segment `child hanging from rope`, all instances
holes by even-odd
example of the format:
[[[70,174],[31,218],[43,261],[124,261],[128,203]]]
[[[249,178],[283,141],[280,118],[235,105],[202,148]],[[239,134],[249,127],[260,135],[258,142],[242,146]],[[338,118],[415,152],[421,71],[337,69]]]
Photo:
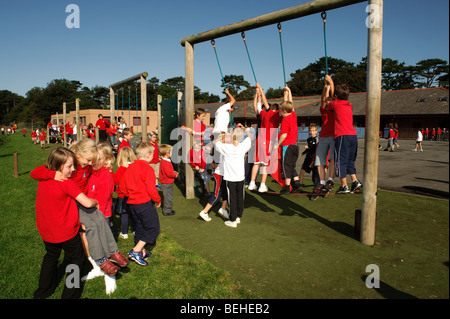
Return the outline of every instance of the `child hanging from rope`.
[[[284,100],[280,107],[280,111],[283,118],[281,122],[281,135],[275,147],[282,147],[282,171],[284,175],[285,183],[285,187],[279,192],[282,194],[296,193],[300,192],[300,185],[298,173],[296,171],[296,164],[299,154],[299,149],[297,143],[298,130],[297,121],[297,117],[294,110],[292,96],[290,89],[286,86],[284,90]],[[294,181],[294,185],[292,191],[290,190],[291,182]]]
[[[278,108],[278,104],[270,105],[267,101],[265,94],[259,83],[255,83],[257,88],[255,94],[254,107],[255,113],[260,116],[261,126],[258,132],[256,140],[256,152],[255,161],[252,170],[251,180],[248,189],[253,190],[257,188],[255,183],[258,172],[260,166],[262,166],[261,184],[258,190],[260,192],[267,192],[268,188],[265,183],[268,175],[268,166],[272,166],[269,162],[278,160],[276,157],[271,159],[272,152],[276,139],[278,128],[281,118]]]

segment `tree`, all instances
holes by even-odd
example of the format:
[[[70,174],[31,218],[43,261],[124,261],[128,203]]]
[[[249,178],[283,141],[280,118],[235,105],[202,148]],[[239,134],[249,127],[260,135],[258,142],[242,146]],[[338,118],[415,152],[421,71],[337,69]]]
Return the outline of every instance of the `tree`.
[[[444,73],[448,73],[449,69],[448,62],[444,60],[436,58],[428,59],[419,61],[416,65],[416,71],[415,75],[417,79],[425,79],[425,82],[418,82],[419,87],[424,87],[429,88],[434,86],[437,78]]]

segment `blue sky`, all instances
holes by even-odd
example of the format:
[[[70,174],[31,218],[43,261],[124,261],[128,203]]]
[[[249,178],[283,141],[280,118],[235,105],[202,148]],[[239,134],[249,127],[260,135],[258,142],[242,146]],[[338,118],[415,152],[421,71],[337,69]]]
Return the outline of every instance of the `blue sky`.
[[[24,96],[32,87],[45,87],[51,80],[63,78],[80,81],[85,86],[92,87],[96,85],[105,86],[142,72],[147,72],[163,81],[174,76],[184,76],[184,49],[179,42],[182,38],[205,31],[304,3],[309,0],[229,0],[225,1],[207,0],[126,0],[0,0],[0,90],[6,89]],[[395,59],[412,66],[422,59],[439,58],[449,61],[449,0],[384,0],[383,57]],[[328,56],[356,63],[367,55],[366,2],[329,11],[327,15],[327,46]],[[284,57],[287,76],[324,56],[323,24],[319,14],[311,16],[284,22],[282,26]],[[283,72],[277,26],[273,25],[245,32],[247,43],[257,79],[264,89],[283,87]],[[223,73],[244,75],[245,79],[254,86],[254,79],[240,33],[215,40]],[[195,85],[202,90],[222,96],[220,87],[221,79],[213,49],[209,41],[195,45]],[[80,12],[80,29],[70,29],[66,27],[66,6],[72,3],[78,5]]]

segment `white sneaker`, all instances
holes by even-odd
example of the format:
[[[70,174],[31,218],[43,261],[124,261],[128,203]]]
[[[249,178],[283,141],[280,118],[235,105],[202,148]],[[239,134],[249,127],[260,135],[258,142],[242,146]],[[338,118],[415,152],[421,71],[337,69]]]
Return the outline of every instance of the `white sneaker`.
[[[258,192],[259,192],[263,193],[268,191],[268,187],[264,184],[261,184],[258,190]]]
[[[249,190],[256,190],[257,188],[256,184],[254,182],[250,182],[249,186],[248,187]]]
[[[203,211],[202,210],[199,214],[200,217],[204,220],[208,222],[212,220],[211,219],[208,214]]]
[[[223,223],[227,226],[235,228],[237,227],[237,222],[235,221],[233,222],[229,220],[227,221],[226,221]]]
[[[227,210],[220,208],[219,208],[218,212],[223,218],[228,219],[229,219],[229,212],[228,214]]]
[[[239,222],[241,222],[239,217],[236,218],[236,223],[239,224],[241,223]]]
[[[128,239],[128,235],[126,234],[121,233],[120,232],[119,237],[124,239]]]

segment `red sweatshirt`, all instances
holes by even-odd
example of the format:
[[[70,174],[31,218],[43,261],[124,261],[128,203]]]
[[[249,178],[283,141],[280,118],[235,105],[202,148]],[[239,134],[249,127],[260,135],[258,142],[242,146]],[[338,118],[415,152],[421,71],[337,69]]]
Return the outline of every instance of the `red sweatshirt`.
[[[161,199],[156,187],[156,177],[154,171],[146,161],[137,159],[129,166],[119,184],[120,191],[128,198],[127,204],[141,204],[146,203],[152,200],[156,203],[160,203]]]
[[[118,148],[118,153],[120,152],[121,148],[126,147],[131,148],[131,146],[127,140],[123,139]]]
[[[112,174],[104,167],[98,170],[92,170],[88,185],[89,187],[87,196],[97,200],[99,204],[99,210],[103,213],[105,217],[111,217],[112,213],[111,211],[112,205],[112,195],[114,191],[114,182]]]
[[[172,184],[177,176],[177,175],[174,170],[173,167],[171,160],[163,158],[160,163],[159,179],[162,184]]]

